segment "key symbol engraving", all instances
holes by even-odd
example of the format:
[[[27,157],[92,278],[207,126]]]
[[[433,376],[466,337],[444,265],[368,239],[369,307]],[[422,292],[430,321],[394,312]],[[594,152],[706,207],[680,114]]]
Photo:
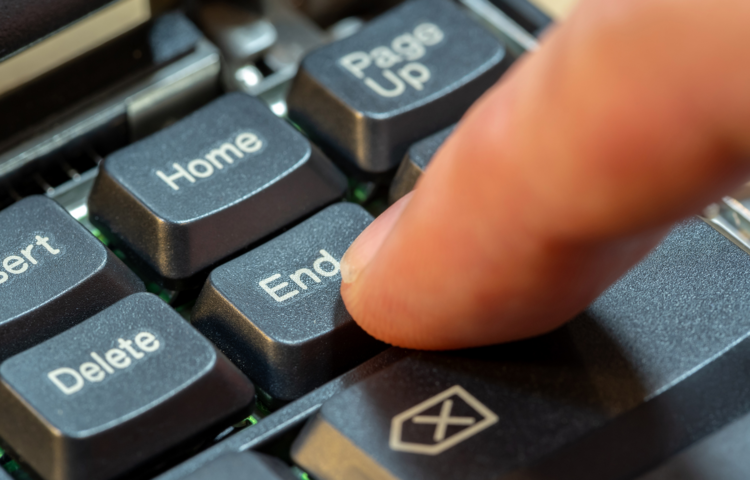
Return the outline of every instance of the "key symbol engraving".
[[[433,436],[433,439],[437,442],[444,440],[446,435],[448,425],[465,426],[473,425],[476,421],[473,417],[450,417],[453,406],[453,400],[445,400],[441,407],[440,416],[418,416],[413,418],[412,422],[419,424],[435,424],[436,426]]]
[[[498,421],[498,416],[490,410],[461,386],[456,385],[395,416],[392,420],[389,445],[392,450],[425,455],[437,455],[486,429]],[[425,439],[419,442],[404,440],[404,425],[408,423],[419,425],[435,425],[431,441]],[[471,413],[477,416],[466,416],[452,415],[455,404],[455,399],[459,399],[474,411]],[[427,415],[423,413],[440,404],[440,410],[438,415]],[[457,427],[466,427],[450,435],[448,429],[452,426]]]

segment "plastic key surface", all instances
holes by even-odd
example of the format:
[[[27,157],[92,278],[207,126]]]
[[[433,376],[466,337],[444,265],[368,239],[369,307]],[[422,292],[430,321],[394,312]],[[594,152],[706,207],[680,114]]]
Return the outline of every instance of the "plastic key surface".
[[[374,20],[355,35],[316,50],[304,59],[288,98],[289,116],[327,149],[331,155],[345,160],[370,173],[381,173],[396,167],[411,144],[458,121],[467,108],[500,77],[512,61],[502,44],[472,20],[457,6],[446,0],[411,0]]]
[[[409,193],[415,187],[417,182],[426,169],[433,157],[448,137],[454,131],[455,126],[451,126],[427,138],[416,143],[410,147],[399,168],[391,184],[389,195],[389,201],[392,203]]]
[[[244,453],[225,454],[184,477],[184,480],[238,480],[242,479],[255,480],[300,480],[292,473],[291,468],[277,458],[254,452],[242,452]]]
[[[295,461],[318,480],[364,478],[371,480],[428,478],[513,480],[548,479],[608,480],[632,478],[750,411],[750,391],[741,380],[750,367],[750,281],[744,273],[750,266],[750,257],[702,221],[691,221],[679,227],[651,254],[568,325],[546,336],[512,344],[442,354],[415,352],[327,401],[298,437],[291,451]]]
[[[0,212],[0,361],[37,344],[83,321],[130,294],[145,291],[143,283],[115,256],[98,240],[54,201],[42,196],[31,196]]]
[[[347,179],[308,140],[275,115],[259,100],[244,94],[235,93],[226,95],[165,130],[112,154],[104,161],[89,201],[91,221],[143,262],[147,271],[155,273],[160,281],[171,288],[182,288],[198,273],[280,228],[343,196]]]
[[[170,307],[152,294],[142,293],[128,297],[81,324],[27,351],[5,361],[0,367],[0,436],[38,473],[47,480],[89,480],[108,479],[126,473],[154,456],[198,435],[227,427],[247,414],[254,397],[254,388],[248,379]]]
[[[193,324],[214,343],[263,390],[277,401],[288,401],[297,398],[374,355],[382,346],[358,327],[345,308],[339,292],[341,282],[339,261],[349,246],[373,218],[358,205],[342,203],[331,206],[273,240],[218,268],[211,273],[193,311]]]

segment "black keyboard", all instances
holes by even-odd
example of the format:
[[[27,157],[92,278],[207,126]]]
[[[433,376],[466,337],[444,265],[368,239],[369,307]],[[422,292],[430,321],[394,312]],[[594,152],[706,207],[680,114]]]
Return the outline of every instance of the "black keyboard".
[[[357,236],[385,208],[411,190],[464,112],[525,52],[533,49],[552,18],[528,0],[396,0],[252,1],[83,0],[0,2],[0,112],[0,479],[85,480],[151,479],[386,480],[438,479],[729,480],[750,478],[750,339],[750,212],[740,198],[726,198],[699,217],[676,226],[660,246],[566,326],[536,339],[454,352],[418,352],[390,347],[365,334],[348,314],[340,295],[340,259]],[[67,35],[74,31],[107,33],[74,44]],[[16,67],[39,57],[45,61],[23,70]]]

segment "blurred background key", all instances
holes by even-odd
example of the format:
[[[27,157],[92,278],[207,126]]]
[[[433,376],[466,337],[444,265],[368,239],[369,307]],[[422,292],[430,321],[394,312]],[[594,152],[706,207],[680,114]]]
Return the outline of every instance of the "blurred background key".
[[[416,186],[417,182],[426,169],[435,154],[456,127],[453,125],[416,143],[410,147],[399,168],[391,184],[389,195],[389,202],[393,203],[408,193]]]
[[[0,33],[0,95],[9,91],[120,35],[149,20],[151,10],[149,0],[27,0],[20,2],[13,0],[1,0],[2,23]]]

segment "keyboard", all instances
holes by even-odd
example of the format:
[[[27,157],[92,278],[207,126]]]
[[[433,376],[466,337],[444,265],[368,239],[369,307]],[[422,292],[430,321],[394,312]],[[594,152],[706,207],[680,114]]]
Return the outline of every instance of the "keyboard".
[[[365,334],[348,314],[340,295],[340,259],[360,232],[389,205],[410,192],[462,115],[565,12],[571,2],[548,0],[325,0],[315,1],[29,0],[0,2],[0,277],[0,480],[204,480],[403,480],[424,479],[729,480],[750,478],[750,275],[750,189],[726,197],[699,216],[679,224],[653,252],[564,327],[535,339],[453,352],[420,352],[391,347]]]

